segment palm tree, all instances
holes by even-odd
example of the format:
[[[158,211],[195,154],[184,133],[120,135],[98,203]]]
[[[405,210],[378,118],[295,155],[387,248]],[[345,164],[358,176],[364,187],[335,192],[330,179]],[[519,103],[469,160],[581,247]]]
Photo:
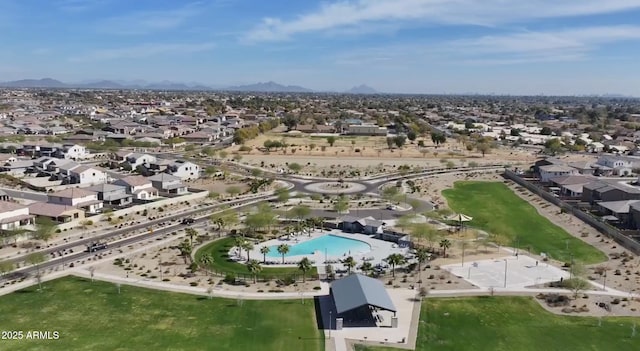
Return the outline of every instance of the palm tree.
[[[198,234],[196,230],[192,228],[186,228],[185,231],[186,235],[188,236],[190,240],[190,243],[193,247],[193,238],[197,236]]]
[[[370,261],[366,261],[362,263],[360,267],[359,267],[361,271],[362,271],[366,274],[373,270],[373,266]]]
[[[248,271],[253,275],[254,283],[258,282],[257,281],[257,275],[262,271],[262,267],[260,263],[256,260],[248,260],[246,264]]]
[[[290,249],[289,245],[285,244],[282,244],[277,247],[278,254],[279,252],[282,256],[282,263],[284,264],[285,255],[289,252]]]
[[[191,254],[193,249],[189,241],[185,240],[179,244],[177,248],[179,249],[180,253],[180,254],[183,258],[186,265],[188,257],[190,261],[191,258]]]
[[[346,258],[341,262],[347,267],[348,271],[348,274],[350,274],[352,269],[357,265],[357,264],[353,257],[351,256],[350,256]]]
[[[270,247],[266,246],[264,246],[260,248],[260,253],[263,254],[263,263],[266,263],[266,253],[267,255],[270,251]]]
[[[245,249],[245,250],[247,254],[247,262],[250,261],[250,249],[251,251],[254,247],[254,245],[249,241],[244,241],[243,245],[242,243],[242,248]]]
[[[392,275],[395,279],[395,267],[404,263],[405,263],[405,259],[403,255],[396,253],[390,255],[386,258],[385,259],[386,262],[392,265]]]
[[[446,257],[446,250],[451,247],[451,243],[448,239],[444,239],[440,241],[439,245],[443,252],[443,257],[447,258]]]
[[[416,251],[416,257],[418,261],[418,267],[417,265],[419,272],[421,269],[421,264],[427,260],[430,256],[431,255],[428,250],[427,250],[423,248],[418,248]]]
[[[302,270],[303,278],[303,282],[307,281],[306,280],[306,274],[312,267],[312,265],[310,261],[307,257],[305,257],[299,261],[298,264],[298,268],[301,272]]]
[[[208,273],[210,267],[213,262],[213,258],[211,254],[207,253],[200,256],[199,261],[199,263],[200,267]]]
[[[234,238],[234,247],[238,248],[238,255],[240,258],[242,250],[244,246],[245,240],[243,237],[237,236],[235,237]]]

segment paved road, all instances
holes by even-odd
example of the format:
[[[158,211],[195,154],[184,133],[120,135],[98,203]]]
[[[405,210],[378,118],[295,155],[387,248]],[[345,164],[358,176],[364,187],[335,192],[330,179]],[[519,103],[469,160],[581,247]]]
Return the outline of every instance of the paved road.
[[[62,251],[89,244],[93,242],[99,241],[140,229],[144,229],[162,222],[173,222],[170,225],[159,228],[154,228],[153,234],[145,235],[140,234],[136,236],[124,239],[115,246],[110,245],[110,248],[116,248],[140,241],[158,237],[168,232],[174,231],[180,228],[186,228],[187,226],[181,224],[178,220],[185,217],[190,217],[202,212],[214,210],[219,207],[231,205],[235,209],[239,209],[255,205],[255,201],[263,201],[274,197],[269,194],[260,196],[249,199],[243,199],[210,206],[178,214],[173,215],[120,229],[107,233],[61,245],[39,251],[46,255],[50,256],[52,252]],[[39,266],[43,269],[50,267],[96,255],[96,253],[81,252],[68,255],[54,261],[48,261]],[[27,274],[35,270],[35,267],[31,266],[14,271],[17,273]],[[24,255],[7,260],[9,262],[21,262],[25,260],[28,255]],[[208,217],[205,216],[201,218],[195,217],[196,224],[208,221]]]
[[[10,197],[23,199],[35,201],[41,201],[46,202],[48,199],[47,195],[43,193],[34,192],[32,191],[18,190],[7,188],[0,188],[0,190],[6,192]]]

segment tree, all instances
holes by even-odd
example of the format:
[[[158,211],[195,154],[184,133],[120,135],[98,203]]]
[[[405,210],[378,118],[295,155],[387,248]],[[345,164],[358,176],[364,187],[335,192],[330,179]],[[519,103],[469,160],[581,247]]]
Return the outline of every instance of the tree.
[[[336,142],[336,137],[334,136],[329,136],[326,138],[328,145],[329,143],[329,146],[333,147],[335,142]]]
[[[396,135],[393,139],[394,144],[399,148],[402,148],[406,142],[406,137],[399,135],[397,137]]]
[[[228,152],[227,152],[223,150],[221,150],[220,152],[219,150],[219,154],[218,152],[220,158],[224,160],[228,155]]]
[[[262,174],[263,173],[261,169],[255,168],[254,167],[251,171],[251,175],[254,177],[260,177]]]
[[[282,123],[286,126],[288,131],[290,131],[293,129],[295,129],[298,123],[298,122],[297,118],[292,115],[288,114],[282,119]]]
[[[190,241],[190,245],[193,246],[193,238],[197,236],[198,234],[198,233],[194,228],[188,227],[190,228],[186,228],[185,231],[186,235],[189,237]]]
[[[180,252],[180,256],[182,256],[184,260],[185,264],[187,264],[189,260],[190,262],[191,260],[191,255],[193,248],[189,241],[188,240],[184,240],[177,247]]]
[[[45,242],[45,244],[50,240],[53,235],[56,224],[53,220],[45,217],[41,217],[36,220],[36,229],[33,235],[33,239],[40,240]]]
[[[26,261],[27,263],[36,267],[36,279],[39,286],[39,291],[43,290],[42,289],[42,276],[40,270],[40,265],[46,261],[47,257],[41,252],[35,252],[26,257]]]
[[[226,188],[226,192],[230,195],[233,196],[239,195],[237,194],[241,193],[241,189],[237,186],[230,186]]]
[[[349,210],[349,202],[347,198],[343,195],[340,195],[340,196],[336,202],[335,202],[333,207],[334,211],[335,211],[339,213],[343,213]]]
[[[10,272],[14,269],[14,265],[12,262],[4,261],[2,262],[0,262],[0,278],[2,278],[5,274]]]
[[[543,135],[551,135],[552,133],[552,131],[550,127],[546,126],[545,125],[542,129],[541,127],[540,134]]]
[[[396,199],[396,198],[400,193],[400,191],[398,187],[394,186],[388,186],[383,189],[381,194],[382,198],[388,201],[392,201]]]
[[[217,173],[217,168],[213,166],[207,166],[204,171],[205,175],[209,177],[211,177]]]
[[[238,256],[241,257],[241,253],[243,248],[244,248],[244,244],[246,240],[244,237],[239,236],[235,236],[233,240],[234,244],[234,248],[235,246],[238,250]]]
[[[252,274],[254,282],[254,285],[257,281],[257,275],[262,271],[262,267],[260,263],[256,260],[248,260],[246,264],[248,271]]]
[[[448,239],[444,239],[440,241],[439,245],[443,252],[443,257],[447,258],[446,257],[446,250],[451,247],[452,244],[451,243]]]
[[[436,228],[431,225],[432,224],[426,223],[415,223],[410,226],[410,231],[411,235],[417,238],[421,241],[422,239],[426,239],[430,249],[433,247],[433,243],[437,238],[439,234]]]
[[[299,173],[302,168],[302,166],[300,164],[296,163],[290,163],[287,165],[289,169],[295,173]]]
[[[290,210],[293,216],[300,221],[301,221],[307,217],[311,214],[311,209],[309,206],[305,205],[299,205],[294,207]]]
[[[307,257],[303,257],[298,263],[298,269],[302,272],[303,278],[303,282],[306,282],[306,273],[311,270],[312,266],[311,262]]]
[[[370,261],[365,261],[359,266],[360,270],[366,274],[368,274],[373,270],[373,266]]]
[[[210,268],[214,261],[213,257],[210,253],[206,253],[202,255],[201,255],[199,259],[199,266],[208,273]]]
[[[280,244],[277,248],[278,254],[279,252],[282,256],[282,263],[284,264],[285,255],[290,251],[290,249],[289,245],[285,244]]]
[[[352,269],[357,265],[357,264],[355,260],[352,256],[348,256],[350,257],[345,258],[342,262],[348,270],[348,274],[350,274]]]
[[[416,257],[418,261],[418,270],[421,270],[421,264],[429,259],[431,255],[426,249],[422,248],[418,248],[416,251]]]
[[[446,141],[446,137],[444,133],[434,131],[430,134],[432,142],[436,145],[436,148],[438,148],[440,144],[444,144]]]
[[[544,148],[544,152],[550,155],[556,155],[562,151],[562,144],[560,139],[556,138],[552,138],[552,139],[547,140],[544,145],[545,149]]]
[[[266,254],[268,254],[271,250],[269,246],[264,246],[260,248],[260,253],[263,254],[263,263],[267,264],[266,263]]]
[[[254,245],[249,241],[247,240],[246,239],[242,245],[242,248],[246,251],[247,257],[247,261],[250,261],[250,252],[254,247]]]
[[[407,138],[412,142],[416,140],[417,136],[417,133],[415,131],[411,130],[407,133]]]
[[[397,265],[400,265],[405,263],[406,262],[404,256],[400,254],[396,253],[390,255],[386,258],[384,260],[388,263],[392,265],[392,277],[396,278],[395,277],[395,269]]]
[[[490,144],[489,144],[485,142],[478,142],[476,145],[476,147],[477,151],[481,153],[484,158],[485,156],[485,154],[489,151],[491,147]]]
[[[277,197],[277,201],[283,203],[287,202],[290,198],[290,195],[289,190],[283,187],[279,187],[281,188],[276,189],[274,193],[276,196]]]
[[[390,150],[393,148],[394,142],[394,138],[392,137],[387,137],[386,139],[387,145]]]

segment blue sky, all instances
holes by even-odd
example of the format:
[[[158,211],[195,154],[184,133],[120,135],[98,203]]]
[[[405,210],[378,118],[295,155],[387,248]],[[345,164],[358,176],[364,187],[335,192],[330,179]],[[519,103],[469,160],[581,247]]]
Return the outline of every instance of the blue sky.
[[[318,90],[342,91],[363,83],[385,92],[423,93],[592,94],[613,93],[640,96],[640,0],[320,0],[208,0],[196,1],[134,0],[0,0],[0,81],[27,78],[50,77],[69,82],[85,81],[98,79],[195,82],[220,86],[272,80],[284,84],[295,84]]]

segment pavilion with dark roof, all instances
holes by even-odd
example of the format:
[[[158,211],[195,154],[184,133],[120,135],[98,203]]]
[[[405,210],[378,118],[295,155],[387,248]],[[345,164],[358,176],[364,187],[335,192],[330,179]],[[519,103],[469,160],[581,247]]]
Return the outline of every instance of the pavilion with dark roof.
[[[389,321],[384,321],[382,315],[381,311],[393,312],[394,317],[397,310],[384,285],[381,281],[361,274],[352,274],[344,278],[334,281],[331,285],[330,294],[333,305],[330,318],[332,322],[341,318],[345,327],[369,327],[389,323]]]

